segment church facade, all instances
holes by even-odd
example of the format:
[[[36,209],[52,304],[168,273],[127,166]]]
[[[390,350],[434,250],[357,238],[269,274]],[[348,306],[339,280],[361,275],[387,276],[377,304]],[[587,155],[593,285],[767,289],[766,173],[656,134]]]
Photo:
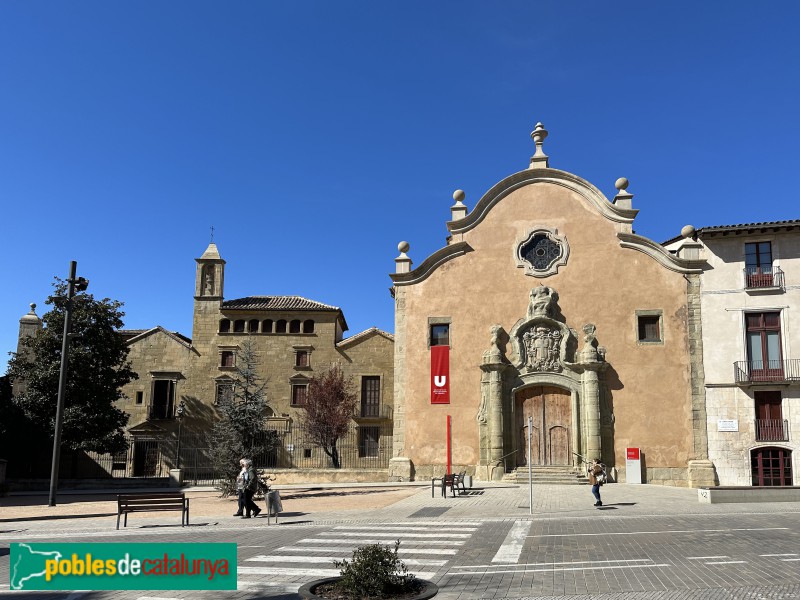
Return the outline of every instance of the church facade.
[[[537,147],[527,169],[502,179],[468,211],[462,191],[455,192],[447,244],[413,268],[408,243],[401,242],[392,281],[395,300],[395,387],[394,452],[389,479],[402,480],[440,475],[449,464],[454,471],[466,470],[482,480],[498,480],[530,464],[538,469],[574,472],[583,469],[582,461],[598,458],[610,466],[617,480],[626,481],[627,448],[639,449],[644,480],[667,485],[714,485],[715,477],[708,450],[702,378],[702,339],[699,333],[701,260],[677,256],[631,230],[636,214],[625,178],[616,181],[617,193],[610,202],[596,186],[574,174],[552,168],[542,146],[548,132],[539,123],[532,135]]]

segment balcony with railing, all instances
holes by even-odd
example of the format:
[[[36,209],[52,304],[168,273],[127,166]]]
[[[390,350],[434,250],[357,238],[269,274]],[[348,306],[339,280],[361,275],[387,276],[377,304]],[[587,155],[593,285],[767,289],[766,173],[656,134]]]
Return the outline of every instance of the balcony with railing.
[[[376,420],[391,420],[393,415],[393,407],[389,405],[369,404],[356,405],[354,417],[359,420],[363,419]]]
[[[773,291],[784,290],[784,274],[782,270],[776,266],[770,267],[745,267],[744,274],[745,289],[750,290]]]
[[[785,419],[755,419],[755,431],[756,441],[764,442],[789,441],[789,422]]]
[[[735,383],[740,384],[767,383],[800,383],[800,359],[787,359],[785,360],[751,361],[738,361],[734,363]]]

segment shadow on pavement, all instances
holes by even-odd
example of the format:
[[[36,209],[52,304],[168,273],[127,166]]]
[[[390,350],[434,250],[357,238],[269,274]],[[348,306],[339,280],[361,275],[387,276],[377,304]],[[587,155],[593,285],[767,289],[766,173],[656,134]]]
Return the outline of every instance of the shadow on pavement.
[[[86,518],[91,518],[111,516],[116,516],[117,512],[113,513],[102,513],[80,514],[55,515],[34,516],[2,519],[0,519],[0,522],[9,522],[32,521],[67,519]]]

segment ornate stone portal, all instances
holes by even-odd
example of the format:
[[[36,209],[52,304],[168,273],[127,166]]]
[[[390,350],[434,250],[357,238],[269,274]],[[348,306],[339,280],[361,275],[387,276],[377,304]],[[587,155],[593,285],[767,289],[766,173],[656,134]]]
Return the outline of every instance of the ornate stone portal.
[[[540,389],[569,394],[571,406],[565,411],[568,424],[550,427],[565,431],[559,438],[559,456],[571,456],[571,466],[579,464],[573,452],[590,458],[602,456],[600,405],[601,377],[606,366],[605,349],[597,345],[595,326],[590,323],[583,326],[583,346],[578,351],[578,334],[561,320],[557,304],[558,294],[552,287],[541,286],[531,289],[527,314],[514,325],[507,336],[499,324],[491,327],[491,346],[482,356],[481,402],[477,417],[480,437],[480,461],[477,471],[478,476],[490,480],[501,479],[507,468],[513,468],[524,451],[525,441],[519,427],[525,402]],[[547,464],[545,451],[522,459]],[[537,405],[544,414],[548,410],[546,397],[541,397]],[[544,421],[538,429],[540,435],[548,435]],[[502,348],[507,347],[506,341],[510,342],[510,353],[506,357]]]

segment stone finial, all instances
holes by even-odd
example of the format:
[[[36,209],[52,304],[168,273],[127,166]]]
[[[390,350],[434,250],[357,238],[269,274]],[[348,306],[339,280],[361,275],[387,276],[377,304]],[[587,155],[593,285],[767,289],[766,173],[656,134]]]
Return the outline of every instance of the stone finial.
[[[694,239],[696,236],[696,230],[694,226],[690,225],[685,225],[681,230],[681,236],[688,239]]]
[[[500,337],[503,331],[502,326],[495,324],[490,328],[491,338],[490,348],[483,353],[483,364],[489,365],[492,364],[501,364],[503,355],[500,346]]]
[[[620,208],[627,209],[632,209],[632,203],[633,195],[627,192],[629,182],[627,178],[621,177],[615,181],[615,186],[618,191],[613,200],[613,204]]]
[[[35,315],[36,313],[35,308],[36,310],[36,303],[30,303],[30,309],[29,314],[31,314]]]
[[[455,200],[455,204],[451,208],[451,220],[455,221],[464,218],[467,213],[467,207],[463,203],[465,196],[465,192],[458,188],[453,194],[453,199]]]
[[[549,161],[548,157],[543,150],[543,141],[548,136],[548,132],[544,127],[542,123],[538,122],[535,127],[534,131],[531,133],[531,137],[534,141],[536,146],[535,154],[530,159],[530,168],[549,168]]]
[[[401,241],[397,247],[400,254],[395,260],[396,266],[396,273],[410,273],[412,261],[406,254],[410,248],[410,244],[405,241]]]

